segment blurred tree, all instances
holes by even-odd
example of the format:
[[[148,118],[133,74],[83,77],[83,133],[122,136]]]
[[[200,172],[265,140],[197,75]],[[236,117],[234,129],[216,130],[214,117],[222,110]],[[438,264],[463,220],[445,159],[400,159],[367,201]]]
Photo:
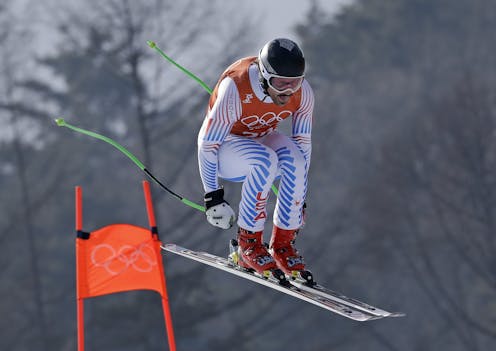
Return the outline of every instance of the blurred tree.
[[[15,252],[26,252],[20,240],[6,235],[15,230],[21,220],[31,248],[25,255],[30,266],[35,288],[23,280],[2,287],[2,294],[9,295],[12,290],[21,291],[18,302],[31,301],[24,312],[12,309],[12,301],[1,299],[6,322],[16,318],[20,323],[5,325],[1,333],[8,332],[0,348],[17,349],[41,348],[40,339],[47,349],[73,348],[75,316],[67,313],[74,300],[73,237],[65,234],[72,226],[70,193],[73,184],[81,184],[85,192],[85,227],[91,230],[113,221],[130,221],[143,217],[142,224],[146,225],[144,207],[139,182],[143,177],[122,155],[100,142],[88,142],[87,138],[54,128],[53,119],[62,111],[68,121],[110,136],[130,148],[149,166],[159,164],[157,175],[167,174],[167,185],[187,189],[192,175],[197,179],[195,159],[196,136],[208,96],[195,83],[164,61],[145,44],[151,38],[184,65],[203,72],[205,81],[213,81],[223,69],[221,61],[208,59],[220,50],[236,54],[236,47],[248,44],[251,39],[241,34],[251,25],[251,21],[239,18],[239,28],[228,28],[220,19],[219,5],[224,7],[223,14],[241,15],[218,1],[200,7],[192,1],[182,3],[157,1],[138,4],[130,1],[89,2],[70,2],[63,6],[56,2],[48,2],[39,7],[38,17],[48,16],[51,26],[59,26],[60,44],[50,56],[29,62],[33,69],[48,71],[48,77],[38,77],[18,68],[21,62],[25,68],[28,63],[14,55],[28,52],[15,50],[15,44],[23,41],[23,37],[11,35],[15,28],[27,28],[23,21],[16,27],[10,13],[2,12],[2,72],[5,76],[5,98],[1,102],[2,124],[6,126],[1,153],[10,155],[2,160],[2,176],[0,183],[4,190],[20,181],[19,199],[7,199],[7,191],[2,191],[3,204],[21,203],[6,207],[1,222],[2,242],[10,241],[14,251],[0,256],[9,269],[2,272],[2,278],[10,282],[20,271],[19,264],[13,265]],[[124,295],[111,304],[106,300],[91,302],[87,313],[91,347],[110,349],[138,348],[155,349],[165,343],[159,305],[155,297],[135,294]],[[188,271],[178,270],[176,292],[186,298],[183,304],[196,306],[195,314],[178,319],[178,336],[191,334],[195,327],[229,307],[230,303],[214,308],[209,283],[197,281],[205,268],[196,266]],[[195,211],[179,206],[168,206],[159,219],[159,226],[167,230],[167,240],[192,232],[202,218],[187,220]],[[133,332],[123,336],[122,325],[115,325],[116,313],[128,314]],[[43,238],[39,245],[43,258],[37,252],[34,237]],[[30,309],[39,311],[35,319]]]
[[[35,161],[45,142],[40,137],[44,129],[40,121],[47,116],[48,112],[39,101],[23,84],[27,78],[29,63],[21,66],[22,58],[29,50],[21,53],[17,48],[20,41],[29,47],[30,32],[8,4],[1,4],[0,9],[0,93],[0,122],[2,126],[0,137],[1,154],[0,169],[1,198],[0,243],[5,254],[1,255],[2,268],[1,275],[2,283],[1,295],[17,292],[12,299],[0,298],[0,305],[4,319],[0,328],[2,332],[2,339],[8,349],[24,348],[28,343],[41,350],[49,350],[49,332],[47,316],[46,291],[42,277],[41,241],[37,234],[36,220],[40,203],[46,199],[48,188],[43,189],[42,185],[50,186],[50,182],[37,182],[40,164]],[[57,172],[53,172],[50,174],[56,182]],[[15,254],[8,254],[9,250]]]
[[[387,234],[401,232],[404,237],[400,240],[391,237],[414,273],[414,278],[425,292],[435,309],[466,349],[483,349],[496,339],[495,326],[492,318],[495,314],[496,286],[494,222],[496,207],[494,188],[495,147],[494,140],[496,117],[494,108],[495,90],[477,84],[467,78],[461,81],[451,96],[442,100],[432,108],[431,112],[416,120],[407,133],[397,137],[384,145],[384,157],[380,163],[380,182],[389,184],[389,189],[381,194],[373,193],[373,198],[366,196],[367,200],[381,203],[380,210],[390,214],[393,208],[403,208],[394,211],[395,221],[386,223],[377,221],[377,212],[373,210],[367,218],[376,217],[369,231]]]
[[[491,187],[491,165],[494,107],[494,38],[486,28],[496,28],[496,8],[493,2],[485,0],[467,1],[397,1],[374,0],[352,2],[334,20],[311,26],[298,27],[308,59],[318,64],[310,66],[309,79],[315,77],[317,83],[316,140],[324,140],[314,147],[315,157],[329,161],[313,163],[311,171],[312,184],[327,184],[311,192],[309,202],[326,203],[326,210],[336,214],[324,218],[329,223],[341,222],[349,238],[345,241],[333,239],[320,245],[323,250],[332,253],[331,263],[353,257],[343,274],[350,274],[350,285],[354,281],[367,282],[365,290],[368,296],[379,296],[390,290],[388,301],[404,306],[409,314],[403,328],[382,326],[371,333],[378,345],[392,334],[398,335],[390,345],[391,349],[431,349],[440,344],[458,350],[484,350],[494,343],[494,288],[493,203]],[[342,349],[356,349],[360,343],[356,340]],[[407,341],[415,328],[415,342]],[[349,250],[336,252],[344,244]]]
[[[484,350],[494,345],[494,217],[493,178],[494,90],[495,4],[488,0],[358,0],[347,6],[335,20],[323,17],[316,2],[298,31],[309,67],[308,78],[316,92],[313,154],[309,188],[309,219],[298,244],[321,283],[379,305],[407,310],[408,317],[400,321],[386,321],[363,327],[319,311],[184,260],[166,259],[171,299],[178,340],[186,349],[264,349],[415,350],[419,349]],[[146,47],[146,40],[155,40],[165,52],[213,86],[219,74],[254,38],[249,17],[232,7],[229,16],[238,17],[236,29],[224,18],[226,2],[214,1],[203,7],[196,2],[114,1],[65,2],[49,1],[39,4],[52,28],[57,25],[61,40],[52,55],[36,62],[19,49],[21,18],[13,20],[6,4],[0,10],[1,73],[0,118],[2,123],[0,157],[1,210],[0,215],[1,270],[0,307],[2,314],[0,349],[21,350],[40,347],[39,326],[32,317],[41,312],[49,328],[46,335],[50,349],[70,350],[74,348],[74,269],[72,225],[72,186],[80,183],[85,190],[85,229],[91,230],[117,220],[147,225],[139,182],[143,176],[124,156],[100,142],[57,129],[47,122],[61,111],[68,121],[111,136],[137,154],[158,176],[193,200],[202,201],[195,157],[195,140],[208,96],[200,87]],[[156,295],[122,294],[88,303],[88,348],[150,350],[166,345]],[[155,195],[160,230],[170,240],[217,254],[225,253],[223,235],[203,225],[204,218],[160,193]],[[26,261],[38,262],[41,296],[33,293],[32,266]],[[28,79],[28,73],[48,68],[49,78]],[[34,255],[25,254],[29,235]],[[27,213],[32,220],[18,225]],[[43,309],[36,311],[36,297]],[[117,324],[110,316],[122,316]]]

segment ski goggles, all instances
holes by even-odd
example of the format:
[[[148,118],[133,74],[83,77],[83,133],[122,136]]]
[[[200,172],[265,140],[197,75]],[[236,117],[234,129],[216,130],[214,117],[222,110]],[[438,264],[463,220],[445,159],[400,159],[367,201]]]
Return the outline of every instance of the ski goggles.
[[[274,90],[278,94],[292,94],[299,90],[304,79],[304,75],[291,77],[274,74],[269,72],[262,63],[260,57],[258,65],[263,78],[267,81],[268,86]]]
[[[276,93],[281,94],[292,94],[299,90],[303,81],[304,76],[292,77],[287,77],[275,75],[271,75],[267,80],[269,87],[273,89]]]

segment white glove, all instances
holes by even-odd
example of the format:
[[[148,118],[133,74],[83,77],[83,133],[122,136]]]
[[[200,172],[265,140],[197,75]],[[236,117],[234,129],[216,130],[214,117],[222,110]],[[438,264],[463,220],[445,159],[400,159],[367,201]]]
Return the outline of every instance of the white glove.
[[[219,227],[223,229],[227,229],[231,228],[235,221],[235,216],[234,212],[230,206],[223,198],[224,194],[224,190],[221,188],[211,192],[207,193],[204,198],[205,202],[206,212],[207,221],[214,226]]]
[[[209,208],[206,212],[207,219],[209,223],[215,226],[223,229],[227,229],[231,228],[235,220],[235,216],[234,212],[227,202],[222,203]]]

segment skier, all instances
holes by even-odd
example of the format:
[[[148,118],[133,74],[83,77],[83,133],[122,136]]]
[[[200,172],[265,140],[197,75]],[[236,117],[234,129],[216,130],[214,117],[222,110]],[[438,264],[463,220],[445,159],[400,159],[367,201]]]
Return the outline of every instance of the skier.
[[[304,209],[311,152],[311,133],[314,96],[309,83],[304,79],[305,61],[302,51],[294,41],[282,37],[269,41],[260,51],[258,57],[246,57],[235,62],[224,71],[216,85],[209,101],[207,113],[198,136],[198,159],[201,178],[205,192],[205,202],[207,221],[213,225],[225,229],[231,228],[235,221],[235,213],[224,198],[224,190],[219,183],[219,179],[243,182],[237,222],[238,256],[240,266],[266,276],[278,268],[288,276],[295,277],[307,273],[303,259],[294,246],[295,237],[304,222]],[[277,177],[281,177],[273,221],[273,228],[268,251],[263,242],[263,230],[267,215],[266,206],[272,184]],[[292,117],[292,133],[290,137],[277,130],[279,121]]]

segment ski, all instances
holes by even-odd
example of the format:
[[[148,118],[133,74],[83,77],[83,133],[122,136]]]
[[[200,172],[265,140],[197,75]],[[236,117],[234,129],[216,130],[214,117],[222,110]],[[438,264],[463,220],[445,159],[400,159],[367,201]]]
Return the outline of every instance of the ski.
[[[396,312],[392,313],[368,304],[353,298],[348,297],[342,294],[327,288],[314,282],[312,273],[308,271],[302,271],[300,272],[292,272],[295,274],[286,277],[290,282],[293,285],[299,288],[299,289],[315,293],[326,298],[370,314],[381,317],[400,317],[406,315],[400,312]],[[230,241],[229,248],[230,254],[228,260],[231,265],[237,265],[238,257],[238,244],[237,240],[233,239]]]
[[[324,287],[318,284],[310,286],[301,281],[297,280],[290,280],[290,283],[299,288],[303,290],[312,292],[321,296],[335,301],[349,306],[361,311],[377,316],[382,317],[402,317],[406,315],[402,312],[390,312],[368,304],[359,300],[349,297],[340,293]]]
[[[378,319],[385,317],[392,316],[392,314],[382,313],[382,310],[364,307],[364,306],[370,306],[364,303],[354,304],[350,301],[356,301],[336,293],[337,296],[327,293],[328,290],[324,288],[320,291],[314,287],[312,288],[301,285],[296,281],[282,280],[282,281],[269,277],[263,277],[232,264],[227,258],[217,256],[204,252],[193,251],[174,244],[164,244],[162,249],[167,251],[230,273],[276,290],[310,303],[327,310],[357,321],[366,321]],[[381,311],[382,314],[376,313],[377,310]]]

